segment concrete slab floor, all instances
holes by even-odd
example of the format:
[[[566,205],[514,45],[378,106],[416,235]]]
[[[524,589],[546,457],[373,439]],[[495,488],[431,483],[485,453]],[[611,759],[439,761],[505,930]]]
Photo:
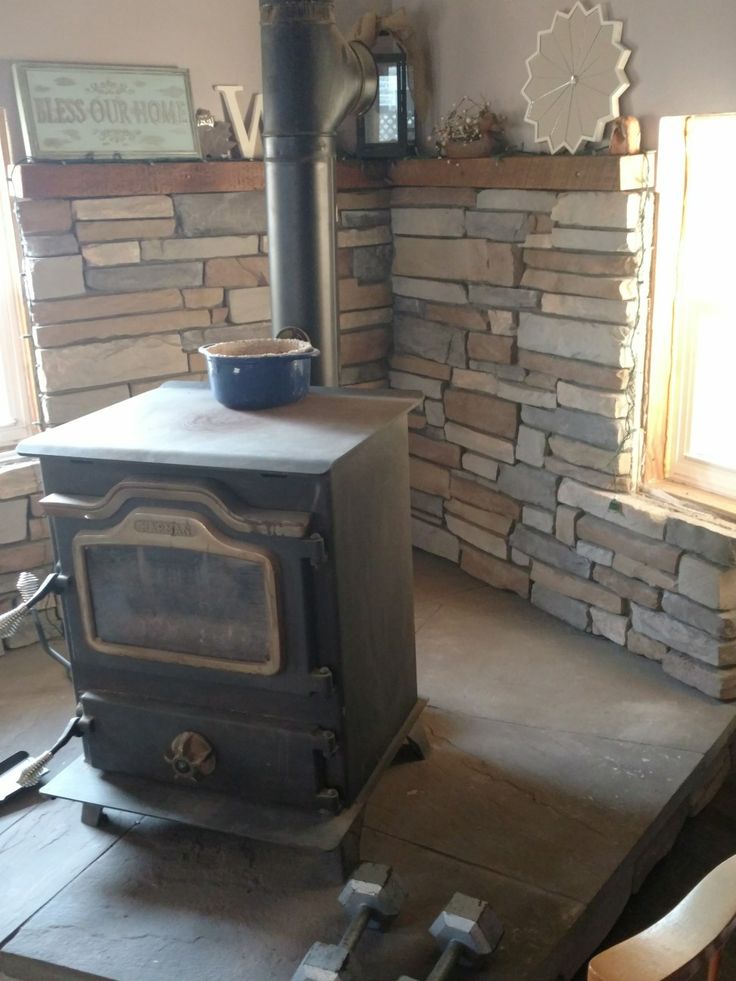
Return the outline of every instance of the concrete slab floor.
[[[426,762],[394,767],[385,774],[367,809],[363,857],[392,863],[408,887],[408,906],[389,933],[365,937],[359,954],[368,981],[394,981],[402,973],[426,978],[435,954],[426,927],[455,889],[488,899],[506,924],[506,936],[490,968],[473,976],[501,981],[548,981],[569,977],[604,938],[647,871],[670,848],[689,811],[691,798],[712,778],[736,724],[736,708],[718,704],[664,676],[658,668],[602,640],[584,636],[511,595],[495,591],[443,561],[418,553],[415,566],[417,640],[421,691],[433,704],[426,716],[433,752]],[[93,830],[80,824],[78,804],[44,800],[33,792],[0,806],[0,976],[24,979],[106,978],[127,981],[169,978],[263,981],[286,979],[313,940],[336,940],[342,928],[333,873],[320,860],[222,835],[114,813],[108,826]],[[71,695],[62,670],[35,650],[0,657],[0,758],[19,748],[41,752],[70,715]]]

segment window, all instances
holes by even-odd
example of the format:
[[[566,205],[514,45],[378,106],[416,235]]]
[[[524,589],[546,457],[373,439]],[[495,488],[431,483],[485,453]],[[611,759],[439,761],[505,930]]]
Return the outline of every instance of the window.
[[[660,136],[657,188],[660,196],[655,279],[656,287],[652,335],[652,366],[648,444],[648,477],[682,489],[684,495],[707,501],[710,494],[736,501],[736,384],[733,379],[736,362],[736,305],[734,298],[733,230],[736,226],[736,184],[733,177],[733,161],[736,154],[736,114],[663,119]]]
[[[11,447],[31,430],[31,400],[29,396],[29,381],[24,354],[23,334],[25,327],[24,309],[21,291],[20,268],[7,181],[4,179],[8,171],[9,147],[4,111],[0,110],[0,168],[3,178],[0,182],[0,449]]]

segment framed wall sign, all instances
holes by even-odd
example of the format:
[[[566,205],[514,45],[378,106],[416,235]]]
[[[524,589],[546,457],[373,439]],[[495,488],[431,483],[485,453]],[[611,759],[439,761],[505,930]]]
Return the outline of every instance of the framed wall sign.
[[[151,160],[200,159],[201,155],[192,106],[188,71],[170,67],[111,66],[58,63],[23,62],[12,65],[26,156],[36,160]]]

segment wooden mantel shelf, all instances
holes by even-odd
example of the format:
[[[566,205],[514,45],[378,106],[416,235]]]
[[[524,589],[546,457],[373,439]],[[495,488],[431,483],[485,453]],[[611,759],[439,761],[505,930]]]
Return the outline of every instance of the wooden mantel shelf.
[[[381,161],[340,161],[337,165],[337,182],[340,189],[367,189],[394,186],[443,186],[452,187],[604,191],[631,190],[653,185],[655,169],[653,153],[631,156],[566,156],[526,155],[458,160],[410,159],[389,163]],[[34,163],[18,165],[11,172],[16,197],[28,199],[72,198],[259,190],[264,187],[264,170],[262,161],[222,162],[144,163]]]

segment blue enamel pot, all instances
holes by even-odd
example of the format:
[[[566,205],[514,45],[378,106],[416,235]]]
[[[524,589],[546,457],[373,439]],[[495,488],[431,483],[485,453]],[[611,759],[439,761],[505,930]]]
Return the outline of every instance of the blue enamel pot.
[[[312,359],[321,353],[307,340],[279,338],[275,339],[251,339],[216,343],[204,346],[199,349],[206,359],[210,386],[215,398],[229,409],[254,410],[270,408],[295,402],[303,398],[309,391]]]

